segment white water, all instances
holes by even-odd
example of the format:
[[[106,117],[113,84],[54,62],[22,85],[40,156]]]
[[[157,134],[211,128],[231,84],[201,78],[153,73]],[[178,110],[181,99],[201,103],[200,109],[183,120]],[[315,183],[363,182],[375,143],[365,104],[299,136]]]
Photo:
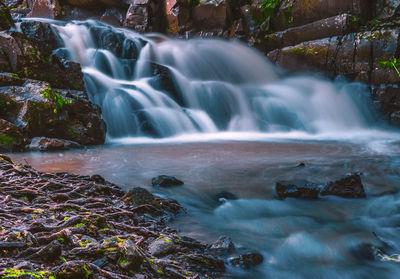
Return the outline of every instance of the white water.
[[[284,137],[296,134],[307,137],[338,138],[368,133],[373,135],[378,126],[376,122],[378,116],[369,103],[369,93],[366,87],[359,83],[334,82],[310,76],[282,77],[263,55],[237,42],[228,42],[219,40],[201,39],[187,41],[175,40],[152,34],[145,36],[126,30],[118,29],[93,21],[53,25],[58,31],[66,47],[57,51],[82,65],[87,89],[91,99],[102,108],[104,118],[108,127],[108,140],[121,142],[121,138],[142,138],[193,137],[201,138],[205,134],[221,133],[235,135],[239,132],[262,133],[276,138],[278,134]],[[155,73],[159,64],[164,68],[160,76]],[[115,51],[118,44],[122,51]]]

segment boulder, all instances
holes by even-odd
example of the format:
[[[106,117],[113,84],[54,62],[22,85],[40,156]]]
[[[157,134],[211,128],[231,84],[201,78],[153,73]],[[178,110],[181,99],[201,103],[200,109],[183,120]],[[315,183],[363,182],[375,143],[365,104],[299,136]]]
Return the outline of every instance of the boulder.
[[[186,29],[186,25],[190,19],[190,8],[187,3],[183,1],[175,0],[165,0],[165,11],[167,26],[167,33],[176,34]]]
[[[376,15],[380,15],[381,18],[384,19],[390,18],[397,14],[398,15],[399,14],[400,0],[377,0],[376,3]]]
[[[314,199],[318,199],[321,187],[321,185],[306,181],[298,181],[292,182],[286,181],[282,181],[276,183],[275,189],[278,197],[282,199],[291,197],[292,198]]]
[[[60,139],[54,138],[38,137],[36,137],[32,139],[30,144],[26,146],[26,149],[33,151],[49,151],[66,150],[76,148],[81,148],[81,146],[79,143],[67,140]]]
[[[58,17],[61,13],[61,7],[58,1],[59,0],[35,0],[31,9],[31,11],[28,15],[28,17],[38,17],[54,19]]]
[[[47,23],[35,21],[24,21],[20,23],[20,28],[21,32],[30,38],[34,40],[44,44],[51,49],[55,49],[63,46],[63,42],[61,38],[51,25]]]
[[[14,23],[9,11],[9,9],[4,3],[0,2],[0,31],[3,30],[7,30],[14,26]]]
[[[69,5],[77,7],[93,9],[97,9],[99,10],[105,7],[116,7],[125,8],[129,5],[125,2],[127,1],[115,0],[62,0],[63,3]]]
[[[157,239],[150,244],[148,248],[149,253],[154,256],[161,256],[170,253],[172,253],[175,249],[174,239],[169,237],[162,237]]]
[[[146,2],[146,4],[137,5],[133,4],[130,5],[128,10],[126,14],[125,20],[123,25],[125,28],[129,28],[138,32],[144,32],[149,31],[150,28],[149,15],[150,10]]]
[[[282,30],[292,26],[299,26],[345,13],[350,13],[353,15],[367,19],[371,19],[375,14],[375,0],[298,0],[296,1],[281,1],[284,2],[289,2],[289,4],[283,3],[274,21],[274,27],[278,30]]]
[[[163,186],[161,187],[176,186],[182,185],[185,183],[180,180],[172,176],[165,175],[162,175],[152,178],[152,185],[155,186]]]
[[[226,236],[221,236],[211,245],[210,249],[213,250],[221,251],[226,252],[232,252],[235,248],[235,246],[231,238]]]
[[[14,73],[20,78],[27,78],[46,81],[56,88],[80,90],[83,90],[83,75],[79,64],[59,58],[52,53],[51,49],[44,44],[32,39],[21,33],[10,31],[0,32],[0,71]]]
[[[125,16],[122,11],[122,10],[115,8],[107,8],[100,18],[100,21],[118,27],[122,26],[125,18]]]
[[[386,86],[384,87],[376,88],[372,91],[372,95],[374,102],[381,111],[385,114],[387,118],[392,124],[396,125],[400,125],[399,117],[400,113],[400,88],[397,86]]]
[[[366,196],[363,185],[361,181],[361,178],[359,174],[353,174],[341,179],[327,183],[320,193],[321,196],[332,195],[338,196],[346,198],[365,198]]]
[[[83,145],[101,144],[104,143],[106,130],[105,125],[101,117],[100,110],[92,105],[85,94],[79,91],[55,89],[51,87],[49,83],[45,82],[30,80],[26,80],[22,86],[10,86],[0,87],[0,104],[5,104],[4,109],[0,111],[0,117],[22,128],[26,136],[31,138],[36,137],[41,137],[58,138],[73,141]]]
[[[67,5],[63,5],[63,12],[60,18],[66,21],[77,20],[81,20],[92,19],[99,20],[102,16],[104,11],[103,10],[91,9],[87,9],[79,7]]]
[[[24,138],[22,129],[3,119],[0,119],[0,151],[18,151],[22,150],[25,142],[25,138]],[[0,104],[0,109],[2,109],[1,102]]]
[[[398,43],[399,30],[393,29],[387,29],[389,30],[371,31],[356,33],[352,33],[345,35],[304,42],[294,46],[287,47],[269,52],[267,56],[274,62],[290,72],[306,71],[315,70],[322,71],[331,76],[343,75],[354,80],[369,83],[375,85],[379,85],[385,83],[396,83],[400,82],[400,78],[394,69],[382,66],[381,60],[390,61],[395,56]]]
[[[283,31],[270,34],[265,36],[261,42],[262,45],[257,47],[262,48],[266,51],[289,46],[293,46],[303,42],[326,38],[329,37],[344,35],[351,32],[353,27],[350,21],[351,15],[347,14],[342,14],[340,15],[324,19],[300,26],[289,28]]]
[[[236,257],[230,258],[228,261],[230,264],[237,267],[248,268],[262,263],[264,259],[262,255],[261,254],[256,252],[251,252],[253,253],[248,253],[240,255]]]
[[[217,30],[226,28],[227,14],[227,7],[224,2],[219,4],[215,2],[211,1],[197,6],[193,8],[192,13],[192,18],[195,28],[199,30]]]

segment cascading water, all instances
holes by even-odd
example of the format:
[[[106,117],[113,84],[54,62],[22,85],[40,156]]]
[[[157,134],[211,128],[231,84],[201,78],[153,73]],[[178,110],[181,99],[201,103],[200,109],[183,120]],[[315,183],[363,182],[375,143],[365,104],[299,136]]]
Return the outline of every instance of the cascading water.
[[[238,251],[260,251],[265,261],[259,266],[245,270],[227,266],[227,277],[245,279],[285,278],[362,279],[393,279],[400,275],[399,257],[383,259],[374,251],[381,248],[389,256],[400,252],[399,220],[400,216],[400,138],[398,132],[383,131],[377,115],[368,103],[368,90],[359,83],[333,82],[310,76],[284,77],[260,54],[238,43],[215,40],[201,40],[179,41],[152,34],[145,36],[92,21],[65,23],[51,21],[65,45],[54,52],[82,64],[86,87],[91,99],[102,107],[104,117],[108,125],[109,140],[124,137],[166,137],[193,134],[196,142],[204,138],[206,133],[236,132],[247,142],[199,142],[187,144],[175,144],[176,137],[167,143],[127,145],[52,153],[37,153],[11,154],[18,163],[28,162],[45,171],[69,171],[90,175],[98,173],[128,190],[135,185],[145,186],[154,193],[176,199],[188,210],[188,214],[177,219],[174,226],[191,236],[210,243],[220,235],[227,235],[233,238]],[[282,180],[307,180],[320,183],[334,180],[346,173],[363,172],[362,180],[367,194],[367,199],[343,199],[336,197],[323,197],[315,201],[293,199],[277,200],[274,188],[275,182]],[[150,187],[150,178],[163,173],[174,175],[186,182],[183,186],[167,188]],[[292,140],[255,141],[256,132],[269,137],[276,135],[291,136],[301,141]],[[222,203],[215,198],[222,192],[233,194],[238,200],[226,200]],[[310,141],[302,141],[306,136],[310,135]],[[297,166],[299,162],[305,162],[302,167]]]
[[[282,78],[276,70],[263,55],[237,42],[228,42],[219,40],[199,39],[185,41],[169,39],[158,35],[142,35],[126,30],[114,28],[95,21],[69,23],[65,25],[54,24],[66,46],[57,50],[58,55],[63,55],[81,64],[84,72],[86,87],[91,99],[102,108],[104,118],[107,124],[109,138],[126,137],[167,137],[195,133],[238,132],[258,132],[277,133],[299,131],[312,134],[337,133],[364,129],[372,126],[376,115],[372,112],[367,104],[367,90],[360,84],[333,83],[329,81],[313,77],[300,77]]]

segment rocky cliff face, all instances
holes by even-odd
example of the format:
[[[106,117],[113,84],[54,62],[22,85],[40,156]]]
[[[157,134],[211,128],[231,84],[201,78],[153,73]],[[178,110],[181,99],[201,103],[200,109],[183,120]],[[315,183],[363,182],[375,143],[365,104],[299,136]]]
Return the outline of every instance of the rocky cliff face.
[[[52,54],[52,50],[49,44],[57,44],[57,37],[47,24],[28,22],[21,24],[22,33],[7,30],[13,25],[11,17],[6,16],[7,20],[0,34],[0,144],[0,150],[11,151],[22,150],[31,143],[32,138],[39,137],[58,138],[75,142],[72,146],[99,144],[104,143],[106,128],[101,116],[100,109],[90,103],[84,89],[83,77],[80,65],[67,60],[61,59]],[[59,144],[59,149],[65,147]]]

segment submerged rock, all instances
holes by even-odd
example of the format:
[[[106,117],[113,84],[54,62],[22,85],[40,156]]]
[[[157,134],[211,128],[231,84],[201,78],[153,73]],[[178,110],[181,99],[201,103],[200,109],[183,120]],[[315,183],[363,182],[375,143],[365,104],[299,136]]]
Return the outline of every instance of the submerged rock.
[[[277,182],[276,185],[276,191],[279,197],[280,198],[284,199],[285,198],[291,197],[295,198],[314,199],[318,199],[319,193],[320,193],[321,185],[306,181],[299,181],[291,182],[287,181],[283,181],[281,182]]]
[[[235,248],[235,246],[231,238],[226,236],[221,236],[211,245],[210,250],[216,250],[226,252],[232,252]]]
[[[26,149],[34,151],[47,151],[66,150],[76,148],[80,148],[82,147],[79,143],[72,141],[55,138],[38,137],[34,137],[36,138],[33,138],[30,144],[26,146]]]
[[[240,255],[236,257],[231,258],[228,260],[230,264],[237,267],[248,268],[262,263],[264,259],[262,255],[260,253],[254,252],[250,252],[252,253],[248,253]]]
[[[224,191],[222,191],[218,193],[213,196],[213,199],[221,203],[223,203],[227,201],[228,200],[236,200],[239,198],[236,195],[228,191],[222,190]]]
[[[176,186],[183,185],[184,183],[184,182],[172,176],[164,175],[159,175],[161,176],[154,177],[152,180],[152,185],[155,186],[161,186],[165,187],[170,186]]]
[[[361,178],[359,174],[354,174],[344,178],[334,181],[327,183],[320,193],[323,196],[329,195],[333,195],[342,197],[347,198],[365,198],[366,196],[363,185],[361,181]]]

